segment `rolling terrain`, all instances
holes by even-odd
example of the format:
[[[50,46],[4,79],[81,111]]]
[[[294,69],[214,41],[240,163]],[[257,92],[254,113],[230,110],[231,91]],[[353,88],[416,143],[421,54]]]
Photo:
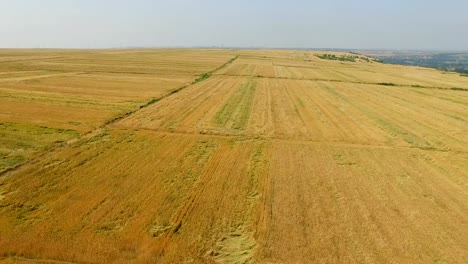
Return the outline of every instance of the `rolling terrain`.
[[[365,59],[346,61],[321,59],[315,55],[330,53],[280,50],[140,50],[50,50],[0,50],[0,258],[7,263],[38,262],[73,263],[468,263],[468,78],[431,69],[384,64]]]

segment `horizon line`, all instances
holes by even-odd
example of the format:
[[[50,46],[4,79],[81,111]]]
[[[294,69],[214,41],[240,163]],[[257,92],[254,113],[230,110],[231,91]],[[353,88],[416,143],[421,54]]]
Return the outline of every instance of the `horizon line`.
[[[454,49],[446,49],[404,48],[406,49],[398,48],[329,48],[324,47],[318,48],[292,47],[275,47],[253,46],[249,47],[245,46],[218,46],[214,45],[210,46],[205,45],[201,46],[172,45],[174,46],[132,46],[110,47],[101,48],[103,47],[0,47],[0,50],[10,49],[25,50],[31,49],[54,50],[111,50],[140,49],[224,49],[253,50],[299,50],[322,51],[387,51],[410,52],[468,52],[468,50]]]

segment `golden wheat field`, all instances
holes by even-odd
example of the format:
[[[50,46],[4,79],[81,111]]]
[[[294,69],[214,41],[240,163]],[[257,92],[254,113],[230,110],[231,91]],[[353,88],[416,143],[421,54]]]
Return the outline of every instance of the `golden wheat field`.
[[[109,50],[0,50],[0,260],[9,263],[371,263],[468,263],[468,77],[426,68],[383,64],[362,55],[354,61],[324,60],[323,54],[345,55],[335,52],[275,50],[154,49]]]

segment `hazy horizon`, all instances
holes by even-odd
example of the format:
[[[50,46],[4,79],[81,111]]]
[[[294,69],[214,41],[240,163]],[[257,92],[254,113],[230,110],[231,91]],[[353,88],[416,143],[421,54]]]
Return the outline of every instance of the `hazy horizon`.
[[[205,1],[194,1],[178,0],[169,2],[144,0],[132,1],[49,0],[41,1],[28,0],[10,1],[0,0],[0,48],[163,48],[188,47],[314,49],[344,49],[369,50],[468,51],[468,16],[464,15],[468,7],[468,1],[453,0],[444,2],[415,0],[411,1],[382,1],[378,2],[366,0],[355,3],[341,0],[312,2],[308,1],[249,1],[225,2],[209,0]]]

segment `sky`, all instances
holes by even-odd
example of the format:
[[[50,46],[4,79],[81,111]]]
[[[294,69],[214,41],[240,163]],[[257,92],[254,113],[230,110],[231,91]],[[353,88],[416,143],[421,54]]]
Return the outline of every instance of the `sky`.
[[[412,50],[468,50],[468,0],[447,0],[443,1],[427,0],[321,0],[283,0],[236,0],[225,1],[219,0],[192,1],[184,0],[32,0],[0,0],[0,48],[113,48],[136,47],[209,47],[306,48],[381,49]]]

